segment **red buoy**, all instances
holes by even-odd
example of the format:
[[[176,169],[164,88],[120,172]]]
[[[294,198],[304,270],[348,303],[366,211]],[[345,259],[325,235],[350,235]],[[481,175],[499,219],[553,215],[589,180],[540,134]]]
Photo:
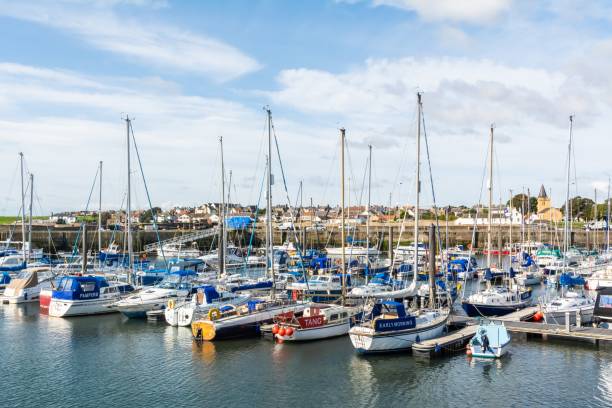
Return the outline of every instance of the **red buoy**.
[[[294,329],[291,327],[287,327],[285,330],[285,335],[288,336],[292,336],[293,332],[294,334]]]
[[[466,352],[467,356],[471,356],[472,355],[472,351],[470,347],[469,346],[466,350]]]
[[[272,329],[272,333],[275,334],[277,334],[279,331],[279,327],[278,325],[274,325]]]
[[[544,317],[543,313],[541,311],[537,311],[533,316],[533,320],[537,322],[541,321]]]
[[[283,326],[282,329],[281,327],[278,333],[281,336],[285,336],[286,332],[286,330]]]

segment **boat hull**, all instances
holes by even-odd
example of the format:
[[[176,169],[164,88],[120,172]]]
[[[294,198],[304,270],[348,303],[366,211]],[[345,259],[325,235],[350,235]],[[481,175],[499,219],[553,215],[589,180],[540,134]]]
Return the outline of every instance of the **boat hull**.
[[[310,341],[336,337],[346,335],[349,331],[351,326],[350,324],[350,320],[346,320],[345,322],[304,329],[300,328],[295,330],[291,336],[277,334],[275,335],[278,340],[289,342]]]
[[[79,316],[103,314],[117,312],[117,309],[113,306],[117,299],[110,298],[108,299],[82,300],[78,301],[71,301],[51,299],[48,309],[48,315],[55,317],[62,317]]]
[[[422,328],[418,328],[396,332],[370,333],[365,333],[358,330],[353,330],[349,332],[350,339],[357,352],[361,354],[374,353],[381,353],[410,350],[413,344],[421,341],[439,337],[444,333],[446,326],[447,319],[446,318],[434,324],[428,325]]]
[[[549,312],[544,312],[544,321],[548,324],[566,325],[566,311],[551,311]],[[594,305],[580,309],[581,320],[581,324],[586,324],[590,323],[593,319]],[[576,325],[577,321],[577,309],[569,311],[569,325]]]
[[[471,351],[471,356],[477,358],[501,358],[505,354],[506,354],[510,346],[510,342],[506,342],[506,343],[499,347],[489,347],[489,350],[484,350],[482,346],[471,345],[469,346]]]
[[[524,308],[528,306],[528,302],[519,303],[506,306],[500,305],[487,305],[468,303],[464,301],[462,303],[462,307],[466,314],[471,317],[488,316],[502,316],[516,311]]]

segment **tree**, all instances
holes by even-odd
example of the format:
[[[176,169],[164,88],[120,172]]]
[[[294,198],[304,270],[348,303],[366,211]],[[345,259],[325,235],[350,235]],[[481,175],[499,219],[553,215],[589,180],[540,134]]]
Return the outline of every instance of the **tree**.
[[[153,220],[153,215],[157,215],[161,213],[161,208],[157,207],[153,207],[152,209],[149,209],[141,213],[139,217],[139,222],[142,223],[149,223]]]
[[[512,205],[516,210],[520,212],[524,204],[524,213],[526,214],[529,210],[533,213],[538,211],[537,206],[537,198],[533,196],[529,197],[529,203],[528,200],[528,195],[521,193],[513,196],[512,199]],[[506,205],[510,205],[510,201],[506,201]]]
[[[587,219],[592,218],[593,213],[594,201],[588,198],[585,198],[578,196],[570,199],[570,217],[573,219],[581,219],[583,220]],[[562,213],[565,215],[565,203],[561,208]]]

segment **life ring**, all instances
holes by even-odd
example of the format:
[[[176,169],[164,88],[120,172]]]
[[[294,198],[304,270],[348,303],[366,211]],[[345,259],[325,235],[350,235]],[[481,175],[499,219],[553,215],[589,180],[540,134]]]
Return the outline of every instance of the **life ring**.
[[[173,299],[169,299],[167,305],[168,309],[173,309],[175,306],[175,300]]]
[[[219,309],[215,308],[212,309],[208,311],[208,319],[211,320],[216,320],[221,317],[221,313]]]

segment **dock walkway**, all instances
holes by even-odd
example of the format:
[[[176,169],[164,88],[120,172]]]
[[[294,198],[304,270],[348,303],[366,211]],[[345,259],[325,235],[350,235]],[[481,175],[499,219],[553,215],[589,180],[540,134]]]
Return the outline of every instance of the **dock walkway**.
[[[563,325],[558,325],[527,321],[537,312],[539,306],[532,306],[501,317],[487,317],[486,320],[503,322],[509,332],[525,334],[529,336],[539,336],[544,339],[555,338],[576,341],[588,342],[600,346],[612,346],[612,330],[589,327],[567,327]],[[474,334],[478,323],[478,319],[454,314],[449,320],[449,326],[462,327],[458,330],[450,331],[447,335],[413,344],[412,350],[416,355],[432,356],[464,350],[466,345]]]

